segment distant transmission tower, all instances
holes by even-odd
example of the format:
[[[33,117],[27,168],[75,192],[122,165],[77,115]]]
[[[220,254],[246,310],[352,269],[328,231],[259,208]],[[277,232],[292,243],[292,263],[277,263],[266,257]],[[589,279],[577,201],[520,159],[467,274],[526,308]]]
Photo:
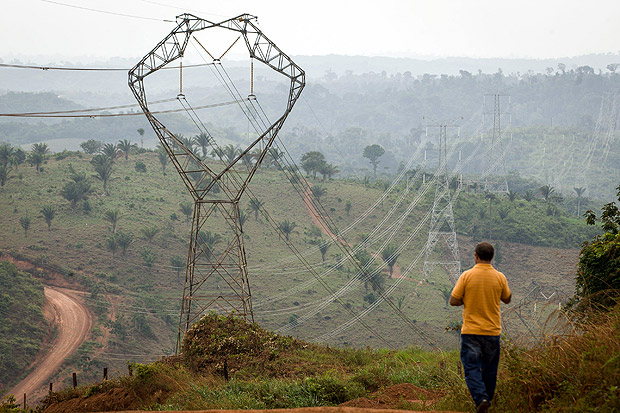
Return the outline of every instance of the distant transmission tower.
[[[447,273],[451,283],[455,284],[461,272],[458,244],[456,236],[449,176],[447,165],[447,127],[453,125],[440,124],[436,125],[439,129],[439,165],[436,175],[437,180],[434,200],[432,208],[430,228],[425,250],[425,259],[423,267],[424,278],[428,279],[437,267],[443,267]]]
[[[211,22],[189,14],[177,16],[177,26],[129,72],[129,85],[151,125],[194,200],[194,209],[177,341],[177,353],[180,349],[181,337],[201,315],[210,310],[235,314],[253,320],[251,297],[240,216],[239,201],[268,151],[305,85],[305,72],[263,34],[254,23],[256,17],[246,14],[217,23]],[[188,43],[194,32],[208,29],[218,29],[236,32],[245,42],[251,58],[291,80],[285,112],[244,150],[233,159],[207,162],[194,153],[181,139],[173,134],[149,109],[144,83],[144,79],[173,61],[182,58]],[[199,129],[209,137],[212,145],[216,144],[183,95],[181,92],[178,99]],[[226,224],[224,232],[216,234],[213,230],[213,218],[219,212]],[[255,99],[253,95],[233,102],[245,109],[244,115]],[[242,161],[253,148],[260,150],[255,162],[248,165]],[[220,58],[213,58],[213,65],[218,70],[222,70]]]
[[[503,145],[502,124],[502,113],[500,103],[501,97],[507,97],[510,104],[510,96],[497,93],[492,95],[485,95],[485,101],[487,96],[494,96],[493,126],[491,134],[491,138],[488,149],[488,163],[486,172],[484,174],[484,189],[486,192],[507,194],[509,192],[505,164],[505,158]]]

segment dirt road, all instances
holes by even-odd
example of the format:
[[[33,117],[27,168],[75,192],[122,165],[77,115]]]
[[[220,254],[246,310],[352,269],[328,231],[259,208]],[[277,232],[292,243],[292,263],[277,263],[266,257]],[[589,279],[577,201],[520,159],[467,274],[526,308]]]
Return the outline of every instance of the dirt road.
[[[57,328],[57,336],[50,345],[48,351],[32,364],[37,366],[27,377],[8,392],[15,395],[20,401],[24,394],[27,394],[28,401],[38,399],[48,390],[48,380],[58,369],[67,357],[73,354],[84,341],[92,328],[92,316],[79,298],[77,291],[64,288],[45,286],[44,293],[46,300],[49,305],[47,309],[51,315],[52,322]]]

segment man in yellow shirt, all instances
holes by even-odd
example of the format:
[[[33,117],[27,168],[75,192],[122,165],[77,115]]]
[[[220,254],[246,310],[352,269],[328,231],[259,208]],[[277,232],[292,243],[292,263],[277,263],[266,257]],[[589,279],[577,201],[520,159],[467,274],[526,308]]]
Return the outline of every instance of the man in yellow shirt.
[[[485,241],[476,246],[474,255],[476,264],[473,268],[463,273],[459,278],[452,292],[450,299],[450,306],[463,306],[463,323],[461,331],[461,359],[465,374],[465,380],[478,412],[486,412],[494,395],[500,352],[501,319],[500,300],[506,304],[511,302],[511,293],[505,276],[500,272],[494,269],[491,264],[494,254],[494,247]]]

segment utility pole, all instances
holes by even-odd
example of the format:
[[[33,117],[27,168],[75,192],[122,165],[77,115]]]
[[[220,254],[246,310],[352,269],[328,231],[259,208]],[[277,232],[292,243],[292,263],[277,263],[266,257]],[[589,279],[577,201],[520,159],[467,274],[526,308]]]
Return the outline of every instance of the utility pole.
[[[429,280],[433,275],[435,268],[440,267],[444,268],[452,285],[456,283],[461,271],[458,243],[456,235],[449,175],[447,165],[447,128],[452,125],[444,123],[433,125],[439,128],[439,164],[436,173],[437,181],[431,215],[431,220],[427,242],[425,248],[425,259],[423,267],[424,278]]]
[[[246,14],[216,23],[188,14],[177,16],[177,26],[134,67],[129,72],[129,85],[143,111],[194,200],[194,208],[184,287],[179,322],[176,352],[180,351],[182,336],[205,312],[234,313],[253,322],[253,314],[241,220],[239,202],[249,183],[272,145],[278,133],[305,85],[305,72],[260,31],[255,23],[256,17]],[[193,33],[209,29],[235,31],[244,41],[251,59],[258,61],[290,81],[287,104],[283,114],[232,160],[220,158],[220,162],[207,162],[199,157],[165,126],[149,109],[144,83],[145,78],[172,62],[181,58]],[[179,94],[178,99],[202,132],[207,134],[216,150],[221,150],[201,122],[183,94]],[[253,165],[243,165],[242,159],[257,147],[261,151]],[[217,235],[213,229],[214,218],[218,215],[223,218],[225,225],[219,227]],[[213,65],[221,65],[221,57],[213,59]]]

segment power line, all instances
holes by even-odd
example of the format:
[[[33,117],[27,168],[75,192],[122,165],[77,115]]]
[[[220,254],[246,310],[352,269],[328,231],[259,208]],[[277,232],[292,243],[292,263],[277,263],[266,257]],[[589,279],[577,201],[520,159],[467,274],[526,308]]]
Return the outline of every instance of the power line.
[[[32,65],[14,64],[10,64],[0,63],[0,67],[23,69],[34,69],[47,71],[51,70],[64,71],[92,71],[113,72],[118,71],[127,72],[132,68],[99,68],[77,67],[48,66],[44,65]],[[208,66],[213,65],[213,63],[203,63],[201,64],[184,65],[182,69],[190,68]],[[163,67],[162,70],[180,69],[180,66]]]
[[[0,117],[16,117],[39,118],[86,118],[109,117],[136,116],[144,115],[144,112],[115,113],[115,114],[98,113],[92,114],[70,114],[70,110],[65,112],[42,112],[10,113],[0,114]],[[218,107],[230,105],[239,103],[237,100],[214,104],[198,106],[193,108],[194,110]],[[170,110],[153,111],[149,113],[156,114],[161,114],[182,112],[187,111],[184,109],[168,109]],[[76,111],[79,112],[85,112],[90,110]]]
[[[123,17],[127,17],[145,20],[166,22],[169,23],[175,23],[175,21],[171,20],[154,18],[122,13],[114,12],[103,10],[74,5],[60,2],[51,0],[39,0],[46,3],[59,5],[67,7],[106,14],[119,16]]]

